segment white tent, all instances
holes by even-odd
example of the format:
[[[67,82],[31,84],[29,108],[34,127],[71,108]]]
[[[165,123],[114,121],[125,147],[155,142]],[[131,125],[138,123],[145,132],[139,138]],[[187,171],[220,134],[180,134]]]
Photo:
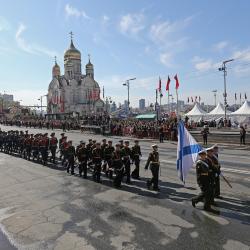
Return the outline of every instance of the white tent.
[[[219,102],[215,108],[207,115],[211,116],[209,115],[214,116],[223,116],[225,113],[225,109],[222,103]],[[231,112],[227,110],[227,114],[230,114]]]
[[[196,102],[193,108],[191,108],[193,109],[184,115],[188,117],[192,119],[191,120],[195,121],[195,122],[200,120],[204,118],[205,116],[206,118],[207,113],[208,112],[206,112],[201,108],[200,104]]]
[[[240,123],[250,123],[250,102],[246,100],[242,106],[237,110],[234,112],[230,114],[231,119],[234,121],[236,121]]]
[[[237,110],[235,112],[231,113],[231,115],[235,115],[239,116],[237,115],[244,116],[250,116],[250,102],[249,102],[246,100],[242,106]]]

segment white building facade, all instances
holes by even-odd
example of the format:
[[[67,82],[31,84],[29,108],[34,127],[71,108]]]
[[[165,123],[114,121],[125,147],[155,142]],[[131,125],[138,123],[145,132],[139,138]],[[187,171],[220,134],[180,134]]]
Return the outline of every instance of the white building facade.
[[[52,71],[52,80],[49,85],[48,91],[47,102],[47,114],[68,114],[76,112],[80,115],[97,114],[101,114],[104,110],[104,102],[100,98],[100,89],[99,84],[95,81],[94,76],[94,67],[89,58],[89,60],[85,67],[85,74],[82,74],[81,57],[80,51],[75,48],[72,38],[71,39],[71,43],[69,49],[65,51],[64,56],[64,73],[62,76],[61,73],[60,66],[57,64],[56,59]]]

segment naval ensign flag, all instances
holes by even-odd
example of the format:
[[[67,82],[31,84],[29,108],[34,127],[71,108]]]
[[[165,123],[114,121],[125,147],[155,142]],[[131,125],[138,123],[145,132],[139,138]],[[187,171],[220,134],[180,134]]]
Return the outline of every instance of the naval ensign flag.
[[[198,152],[203,149],[202,148],[196,141],[193,137],[185,127],[183,121],[179,121],[178,128],[178,135],[177,156],[177,167],[178,175],[181,181],[185,184],[185,181],[188,173],[190,169],[196,161],[198,156]]]

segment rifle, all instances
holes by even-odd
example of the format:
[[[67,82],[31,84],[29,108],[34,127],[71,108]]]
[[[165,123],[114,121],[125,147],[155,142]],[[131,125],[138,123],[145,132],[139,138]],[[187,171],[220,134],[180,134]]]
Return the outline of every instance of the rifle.
[[[232,188],[232,185],[230,183],[221,172],[220,174],[229,187]]]

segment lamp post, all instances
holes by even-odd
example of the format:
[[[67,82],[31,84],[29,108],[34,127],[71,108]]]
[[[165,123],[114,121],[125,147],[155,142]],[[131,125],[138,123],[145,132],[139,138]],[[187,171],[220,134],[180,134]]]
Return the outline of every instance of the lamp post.
[[[217,104],[216,98],[217,92],[217,90],[213,90],[212,92],[214,93],[215,103],[215,108]]]
[[[126,80],[126,82],[122,84],[124,85],[122,86],[127,86],[128,96],[128,100],[127,98],[128,104],[128,115],[130,112],[130,81],[132,81],[136,79],[137,78],[133,78]]]
[[[227,92],[226,83],[226,79],[227,71],[226,64],[233,61],[235,59],[231,59],[229,60],[223,61],[222,63],[222,67],[221,67],[217,70],[222,71],[223,71],[224,79],[224,98],[225,114],[225,119],[226,121],[227,109]]]
[[[46,96],[47,98],[47,94],[42,96],[38,99],[36,100],[40,101],[41,114],[42,116],[42,111],[43,105],[42,104],[43,100],[42,102],[44,96],[45,97]]]

